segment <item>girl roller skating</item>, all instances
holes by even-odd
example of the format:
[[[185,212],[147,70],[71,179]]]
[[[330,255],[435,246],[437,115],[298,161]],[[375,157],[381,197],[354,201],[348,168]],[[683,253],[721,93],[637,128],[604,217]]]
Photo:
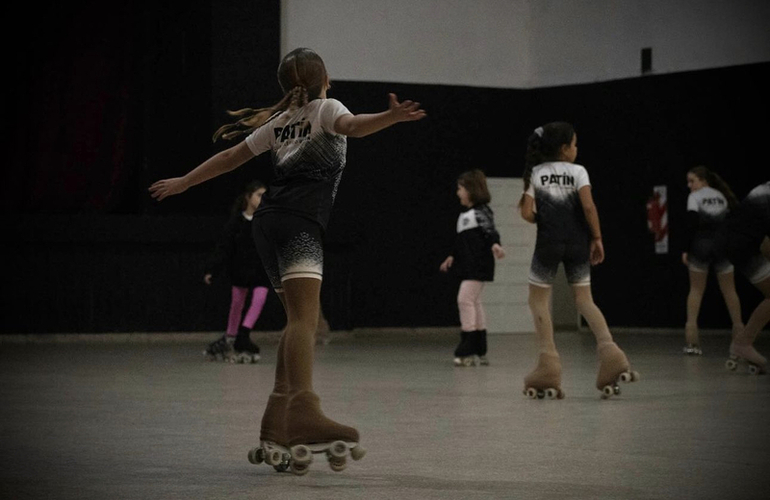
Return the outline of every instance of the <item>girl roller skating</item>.
[[[767,373],[767,359],[755,349],[753,344],[761,331],[770,321],[770,261],[767,256],[768,242],[770,235],[770,182],[766,182],[753,188],[730,217],[719,235],[720,244],[725,250],[727,256],[739,271],[762,293],[764,297],[751,314],[743,330],[734,335],[729,350],[729,358],[726,363],[727,368],[734,372],[742,361],[747,363],[751,373],[758,374]]]
[[[588,174],[584,167],[574,163],[577,155],[577,137],[571,124],[563,122],[553,122],[537,128],[528,138],[524,176],[524,193],[520,201],[521,215],[526,221],[537,224],[537,238],[529,276],[529,305],[532,312],[539,354],[537,367],[525,377],[524,392],[530,397],[562,398],[560,357],[556,348],[550,310],[551,289],[559,264],[563,263],[568,281],[571,286],[579,313],[585,318],[596,338],[599,364],[596,386],[605,398],[620,393],[616,382],[638,380],[638,373],[630,371],[630,365],[624,353],[614,342],[603,315],[593,301],[590,285],[590,267],[604,261],[604,251],[598,213],[593,200]]]
[[[493,282],[495,265],[494,258],[503,259],[506,253],[500,244],[500,237],[495,227],[493,213],[488,204],[491,200],[484,173],[479,170],[471,170],[460,175],[457,182],[457,195],[461,204],[464,208],[457,221],[457,236],[452,252],[439,267],[442,272],[448,272],[451,268],[461,280],[457,300],[461,326],[461,340],[454,352],[454,362],[456,366],[488,365],[487,355],[487,337],[485,313],[481,299],[485,282]]]
[[[716,243],[716,237],[727,216],[737,205],[737,199],[730,188],[719,175],[703,166],[698,166],[687,172],[687,184],[691,192],[688,197],[687,206],[687,251],[682,254],[682,261],[688,267],[690,287],[687,299],[687,320],[685,326],[685,344],[684,353],[690,355],[701,355],[697,318],[699,313],[710,266],[715,271],[720,289],[732,321],[733,337],[744,329],[741,314],[740,301],[735,288],[733,265],[728,261],[722,249]]]
[[[326,97],[330,84],[323,60],[312,49],[298,48],[285,55],[278,69],[278,80],[284,92],[283,98],[269,109],[246,109],[230,113],[239,120],[219,129],[213,138],[231,139],[246,134],[245,140],[209,159],[183,177],[158,181],[149,188],[154,198],[161,200],[236,168],[255,156],[269,151],[273,159],[275,176],[254,216],[254,238],[266,272],[286,311],[287,324],[278,345],[275,380],[262,420],[259,447],[249,452],[249,459],[256,463],[264,460],[278,469],[290,468],[297,475],[306,473],[315,453],[325,453],[334,471],[343,470],[348,455],[355,459],[363,457],[358,430],[327,418],[321,409],[320,399],[313,390],[314,345],[319,314],[323,259],[323,237],[346,161],[346,137],[364,137],[401,122],[420,120],[426,116],[418,102],[400,101],[390,93],[388,110],[379,113],[353,115],[341,102]]]
[[[237,197],[230,217],[211,257],[207,262],[203,281],[209,286],[216,275],[225,274],[229,279],[231,286],[231,302],[226,332],[222,337],[208,345],[204,352],[205,357],[214,360],[225,360],[238,363],[254,363],[260,359],[260,348],[249,339],[251,331],[259,317],[267,299],[269,282],[262,265],[252,236],[251,225],[254,213],[260,204],[266,188],[261,181],[256,180],[249,183],[242,194]]]

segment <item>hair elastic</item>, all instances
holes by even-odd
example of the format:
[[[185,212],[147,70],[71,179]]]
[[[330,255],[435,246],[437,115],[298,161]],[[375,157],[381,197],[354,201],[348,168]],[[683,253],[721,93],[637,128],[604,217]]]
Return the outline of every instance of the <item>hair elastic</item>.
[[[535,134],[542,138],[544,130],[543,127],[537,127],[534,131]]]

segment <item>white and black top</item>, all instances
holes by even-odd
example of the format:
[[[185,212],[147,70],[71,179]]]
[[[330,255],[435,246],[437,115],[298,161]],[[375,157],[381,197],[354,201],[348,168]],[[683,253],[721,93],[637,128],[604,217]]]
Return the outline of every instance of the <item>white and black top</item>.
[[[729,206],[726,197],[718,190],[708,185],[689,194],[687,204],[688,217],[687,218],[686,235],[687,249],[691,248],[695,239],[705,238],[712,239],[716,232],[726,219],[729,212]]]
[[[458,217],[457,226],[457,237],[451,254],[454,259],[452,269],[461,280],[493,281],[495,264],[491,246],[500,243],[500,237],[495,227],[493,211],[487,204],[479,204],[462,212]]]
[[[247,145],[256,156],[271,149],[273,158],[274,178],[263,198],[257,214],[273,211],[289,212],[314,220],[326,228],[339,184],[346,161],[347,141],[346,136],[335,133],[334,124],[339,117],[351,112],[337,99],[315,99],[301,108],[279,113],[249,135],[245,140]]]
[[[590,233],[578,194],[579,189],[590,184],[588,173],[583,166],[567,162],[547,162],[533,167],[528,190],[524,193],[533,198],[535,203],[537,230],[537,244],[560,243],[582,243],[590,240]]]
[[[736,209],[736,214],[728,219],[730,237],[745,241],[747,246],[756,252],[765,237],[770,237],[770,182],[766,182],[753,188]]]

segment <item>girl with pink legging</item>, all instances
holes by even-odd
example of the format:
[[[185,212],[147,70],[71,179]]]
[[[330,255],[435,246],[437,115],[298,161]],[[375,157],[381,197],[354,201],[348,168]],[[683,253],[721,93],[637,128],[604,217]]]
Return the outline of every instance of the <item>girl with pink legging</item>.
[[[457,236],[452,252],[439,267],[442,272],[448,272],[451,268],[461,280],[457,301],[461,326],[461,339],[454,353],[456,366],[486,365],[487,337],[485,314],[481,299],[485,283],[493,281],[495,264],[494,258],[501,259],[506,255],[500,243],[500,237],[495,227],[493,213],[488,204],[491,200],[484,173],[479,170],[471,170],[460,175],[457,182],[457,195],[464,210],[459,216],[457,224]]]
[[[252,224],[253,214],[259,206],[266,189],[261,181],[254,181],[247,185],[243,193],[235,201],[233,211],[213,254],[206,264],[204,280],[209,285],[214,274],[224,274],[229,278],[231,285],[231,301],[226,332],[222,337],[210,344],[203,353],[210,359],[220,359],[235,362],[255,362],[260,359],[258,346],[251,341],[250,334],[261,313],[267,298],[269,281],[259,257],[252,235]]]

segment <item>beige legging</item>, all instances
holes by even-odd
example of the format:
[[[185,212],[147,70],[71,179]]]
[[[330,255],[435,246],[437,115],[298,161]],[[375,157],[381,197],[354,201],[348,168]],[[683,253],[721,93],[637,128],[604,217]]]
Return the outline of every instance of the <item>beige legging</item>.
[[[468,332],[486,329],[486,321],[484,308],[481,302],[481,298],[484,287],[484,282],[473,280],[463,280],[460,285],[457,299],[461,326],[461,331]]]
[[[554,340],[554,333],[551,315],[551,287],[529,286],[529,306],[532,313],[536,336],[538,341],[539,353],[556,353],[557,351]],[[593,300],[590,286],[573,285],[572,289],[577,310],[586,320],[597,341],[597,345],[613,340],[604,316]]]

